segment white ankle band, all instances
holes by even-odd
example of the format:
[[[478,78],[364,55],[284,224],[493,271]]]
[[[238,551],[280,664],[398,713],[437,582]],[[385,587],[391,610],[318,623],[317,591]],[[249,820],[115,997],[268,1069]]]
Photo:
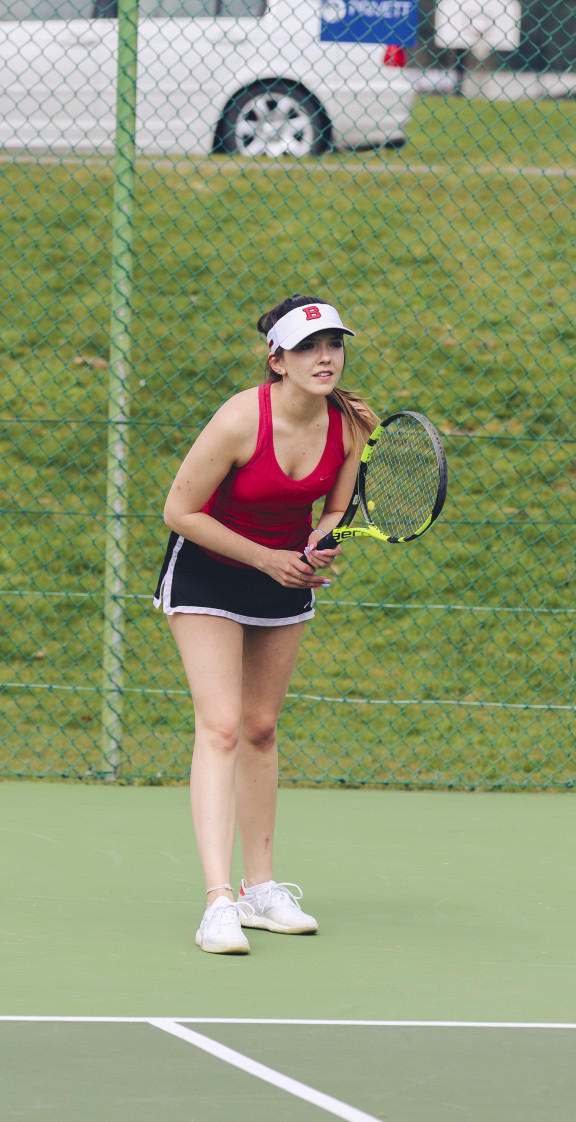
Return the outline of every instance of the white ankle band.
[[[207,889],[205,894],[208,894],[214,891],[224,889],[233,892],[233,887],[229,884],[220,884]]]

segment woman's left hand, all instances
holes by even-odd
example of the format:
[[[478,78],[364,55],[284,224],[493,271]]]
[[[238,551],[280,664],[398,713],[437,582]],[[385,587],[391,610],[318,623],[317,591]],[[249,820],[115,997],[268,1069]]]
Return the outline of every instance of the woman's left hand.
[[[305,551],[307,563],[314,569],[321,568],[325,568],[332,564],[335,558],[342,553],[342,548],[338,545],[331,549],[321,549],[321,543],[313,542],[309,543]]]

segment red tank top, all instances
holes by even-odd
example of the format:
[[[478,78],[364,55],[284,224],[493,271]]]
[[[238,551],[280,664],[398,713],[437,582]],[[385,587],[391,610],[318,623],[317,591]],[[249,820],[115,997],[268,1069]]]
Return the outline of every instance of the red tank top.
[[[270,548],[302,551],[307,542],[312,520],[312,504],[330,491],[345,457],[342,433],[342,414],[328,401],[329,420],[326,444],[319,463],[309,475],[300,480],[293,480],[281,470],[274,453],[270,384],[258,387],[259,413],[259,428],[255,453],[244,467],[232,469],[204,506],[203,511],[242,536]],[[239,562],[205,549],[212,557],[238,567],[248,567]]]

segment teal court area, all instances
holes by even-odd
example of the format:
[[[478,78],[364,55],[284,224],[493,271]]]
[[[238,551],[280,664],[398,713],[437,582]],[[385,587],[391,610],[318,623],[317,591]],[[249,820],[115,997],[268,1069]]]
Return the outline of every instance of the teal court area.
[[[318,936],[292,937],[250,932],[252,954],[239,958],[202,954],[193,943],[204,897],[185,788],[140,788],[23,783],[0,785],[1,885],[1,1094],[4,1118],[67,1122],[153,1122],[212,1122],[233,1116],[236,1122],[329,1118],[399,1122],[572,1122],[576,1097],[574,795],[434,792],[281,790],[275,865],[277,878],[302,885],[305,905],[320,921]]]

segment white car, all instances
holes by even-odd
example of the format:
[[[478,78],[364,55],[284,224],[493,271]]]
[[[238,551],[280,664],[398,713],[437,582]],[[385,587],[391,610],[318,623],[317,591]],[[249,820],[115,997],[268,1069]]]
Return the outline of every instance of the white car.
[[[384,46],[320,41],[320,0],[141,0],[139,27],[137,148],[145,154],[199,154],[217,151],[254,156],[317,155],[329,148],[402,147],[415,90],[401,70],[384,65]],[[113,149],[118,26],[111,0],[0,0],[0,147],[9,150],[103,152]]]

